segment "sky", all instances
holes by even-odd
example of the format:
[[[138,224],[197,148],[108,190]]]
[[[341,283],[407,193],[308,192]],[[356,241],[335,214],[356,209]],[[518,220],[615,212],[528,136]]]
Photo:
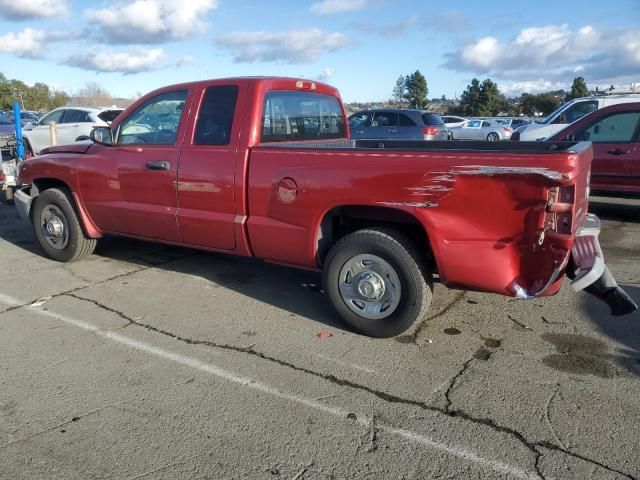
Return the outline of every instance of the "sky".
[[[0,0],[0,73],[29,83],[42,82],[72,94],[89,82],[97,82],[115,96],[129,98],[169,84],[211,78],[252,75],[294,76],[324,81],[338,87],[345,102],[388,100],[398,77],[420,70],[427,79],[430,97],[459,97],[473,77],[493,79],[507,96],[568,88],[575,76],[583,76],[589,87],[615,85],[628,88],[632,82],[640,82],[640,0],[611,0],[602,2],[530,0],[526,2],[513,1],[351,0],[270,1],[230,0]]]

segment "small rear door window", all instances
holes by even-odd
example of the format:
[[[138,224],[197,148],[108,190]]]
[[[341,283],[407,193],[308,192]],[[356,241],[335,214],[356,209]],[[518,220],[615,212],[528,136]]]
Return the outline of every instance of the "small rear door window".
[[[200,145],[228,145],[230,141],[233,119],[236,107],[236,103],[238,94],[238,87],[234,85],[227,86],[215,86],[207,88],[198,116],[193,144]]]
[[[68,109],[66,112],[64,117],[61,123],[91,123],[92,121],[90,117],[90,113],[86,111],[74,109]]]
[[[266,94],[263,116],[261,141],[264,143],[289,141],[337,139],[346,137],[346,124],[344,114],[340,103],[336,97],[328,95],[310,92],[282,91],[273,91]]]
[[[425,125],[444,125],[444,123],[442,119],[439,115],[431,113],[426,113],[421,116]],[[451,120],[454,121],[458,121],[456,120]]]
[[[398,114],[394,112],[375,112],[373,118],[372,123],[372,127],[393,127],[398,126]]]

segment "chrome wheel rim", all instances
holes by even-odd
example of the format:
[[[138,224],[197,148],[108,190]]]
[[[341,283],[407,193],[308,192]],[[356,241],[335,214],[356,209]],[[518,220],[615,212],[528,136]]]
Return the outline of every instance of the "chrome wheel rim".
[[[488,141],[493,142],[498,141],[499,138],[497,134],[493,133],[490,133],[488,136]]]
[[[373,320],[386,318],[396,310],[400,302],[401,292],[400,280],[396,271],[387,261],[375,255],[363,254],[352,257],[344,264],[340,272],[339,281],[339,291],[342,299],[349,309],[360,317]]]
[[[42,211],[40,215],[40,226],[43,237],[46,243],[51,247],[57,250],[63,250],[67,245],[69,240],[68,227],[68,222],[66,217],[62,210],[55,205],[49,203]]]

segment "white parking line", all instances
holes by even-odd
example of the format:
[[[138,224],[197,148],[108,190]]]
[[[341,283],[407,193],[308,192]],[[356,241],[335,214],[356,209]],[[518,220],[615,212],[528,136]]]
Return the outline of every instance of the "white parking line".
[[[48,317],[84,330],[120,344],[205,373],[262,393],[308,407],[340,418],[346,421],[350,411],[339,407],[329,406],[318,401],[291,393],[281,391],[267,384],[249,377],[243,376],[210,363],[206,363],[192,357],[169,351],[154,345],[125,336],[110,330],[105,330],[94,324],[51,311],[29,305],[22,308],[43,316]],[[376,428],[380,431],[397,436],[414,443],[426,446],[435,450],[446,453],[493,470],[520,479],[540,479],[539,475],[532,471],[528,472],[503,462],[490,459],[458,446],[446,444],[419,433],[382,424],[376,423]],[[27,303],[0,293],[0,302],[12,306],[18,306]],[[352,420],[362,426],[370,426],[371,419],[365,416],[357,415],[357,420]]]

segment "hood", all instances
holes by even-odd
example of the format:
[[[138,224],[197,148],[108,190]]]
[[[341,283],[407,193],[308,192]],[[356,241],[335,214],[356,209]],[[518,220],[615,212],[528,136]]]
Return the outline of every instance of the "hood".
[[[40,151],[40,155],[50,154],[55,153],[69,153],[82,154],[86,153],[93,144],[93,142],[89,141],[84,141],[82,142],[78,142],[66,145],[59,145],[47,147]]]
[[[556,133],[561,130],[567,126],[566,124],[532,124],[520,131],[520,141],[534,141],[542,139],[550,136]]]

